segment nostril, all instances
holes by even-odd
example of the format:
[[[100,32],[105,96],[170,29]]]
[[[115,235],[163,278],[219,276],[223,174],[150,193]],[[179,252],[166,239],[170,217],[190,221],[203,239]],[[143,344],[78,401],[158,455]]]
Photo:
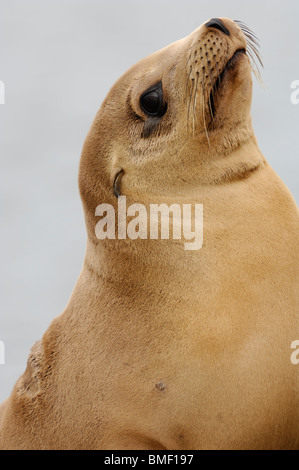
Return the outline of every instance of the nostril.
[[[230,32],[226,27],[221,20],[217,18],[212,18],[207,24],[206,22],[206,27],[209,28],[214,28],[219,30],[225,34],[225,35],[230,36]]]

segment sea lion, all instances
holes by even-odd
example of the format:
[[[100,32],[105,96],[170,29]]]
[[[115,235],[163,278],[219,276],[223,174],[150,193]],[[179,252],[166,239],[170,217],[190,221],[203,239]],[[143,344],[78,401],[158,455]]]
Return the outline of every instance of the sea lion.
[[[292,343],[299,339],[298,253],[299,213],[294,199],[260,152],[252,127],[251,117],[252,85],[250,54],[256,52],[255,37],[244,24],[223,17],[204,24],[189,36],[144,59],[124,74],[108,94],[89,132],[82,154],[79,181],[86,219],[88,245],[83,269],[70,301],[63,314],[55,319],[41,341],[32,348],[25,374],[18,381],[10,398],[0,409],[0,449],[203,450],[268,450],[299,449],[299,370],[290,360]],[[131,203],[198,203],[204,205],[204,244],[201,250],[187,252],[180,240],[98,239],[95,233],[97,205],[105,202],[115,208],[121,194]]]

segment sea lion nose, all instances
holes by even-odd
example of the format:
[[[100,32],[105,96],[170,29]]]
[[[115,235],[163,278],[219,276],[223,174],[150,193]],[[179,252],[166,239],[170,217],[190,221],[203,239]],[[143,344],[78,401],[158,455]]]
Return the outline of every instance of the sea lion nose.
[[[225,34],[225,35],[230,36],[230,32],[226,27],[221,20],[217,18],[214,18],[210,20],[210,21],[206,23],[206,27],[209,28],[214,28],[219,30]]]

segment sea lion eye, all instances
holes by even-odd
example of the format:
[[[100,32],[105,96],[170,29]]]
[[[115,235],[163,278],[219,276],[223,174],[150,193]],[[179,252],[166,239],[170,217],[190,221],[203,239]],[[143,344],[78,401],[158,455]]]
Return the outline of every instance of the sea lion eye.
[[[159,94],[157,91],[152,91],[143,95],[141,101],[141,105],[144,111],[149,114],[151,115],[155,115],[159,112],[160,108],[160,99]]]
[[[142,111],[146,113],[148,116],[161,117],[165,114],[168,104],[164,103],[163,94],[162,83],[160,82],[153,86],[144,92],[141,96],[140,100],[140,104]]]

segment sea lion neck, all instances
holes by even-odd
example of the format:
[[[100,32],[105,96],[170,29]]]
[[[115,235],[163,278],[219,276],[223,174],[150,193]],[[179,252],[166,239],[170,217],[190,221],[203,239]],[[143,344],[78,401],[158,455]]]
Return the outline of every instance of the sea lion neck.
[[[116,245],[113,243],[97,243],[93,240],[89,240],[87,244],[87,249],[84,263],[83,274],[84,278],[89,280],[88,283],[95,285],[95,290],[108,289],[117,290],[119,296],[127,297],[132,290],[141,289],[145,295],[153,295],[153,301],[160,299],[162,295],[175,290],[174,288],[180,284],[182,275],[182,270],[187,269],[189,263],[189,270],[192,269],[194,258],[190,253],[184,250],[183,241],[169,240],[165,241],[157,240],[116,241]],[[179,293],[177,297],[183,297]],[[177,268],[181,265],[181,269]]]
[[[199,176],[200,180],[198,186],[177,185],[173,194],[166,197],[160,196],[158,200],[148,191],[146,195],[127,194],[128,183],[123,186],[125,196],[119,196],[127,200],[127,206],[133,203],[135,206],[134,210],[140,210],[138,203],[144,203],[144,208],[149,211],[152,202],[162,205],[169,209],[175,207],[182,208],[181,215],[184,215],[184,207],[189,206],[192,214],[190,226],[194,227],[196,220],[200,224],[200,220],[195,218],[196,208],[202,207],[202,233],[197,232],[197,247],[186,250],[186,239],[173,239],[173,225],[170,226],[169,239],[161,239],[161,224],[159,228],[159,239],[151,239],[151,226],[147,226],[148,232],[144,239],[138,238],[134,240],[126,236],[120,240],[117,220],[112,239],[97,239],[96,218],[86,216],[88,227],[88,241],[84,267],[84,276],[94,285],[96,289],[109,286],[126,295],[133,286],[141,288],[150,295],[154,292],[160,294],[153,297],[159,301],[161,292],[180,292],[180,299],[188,301],[190,291],[195,292],[197,284],[201,282],[210,266],[207,262],[206,253],[211,247],[205,241],[220,237],[225,238],[229,225],[228,220],[249,211],[250,206],[240,204],[247,181],[252,180],[252,188],[267,164],[256,143],[254,137],[238,149],[223,158],[210,163]],[[114,212],[117,218],[117,203],[114,204]],[[231,200],[228,210],[224,201]],[[182,288],[186,278],[189,282]],[[94,208],[89,215],[94,214]],[[150,188],[150,181],[146,188]]]

